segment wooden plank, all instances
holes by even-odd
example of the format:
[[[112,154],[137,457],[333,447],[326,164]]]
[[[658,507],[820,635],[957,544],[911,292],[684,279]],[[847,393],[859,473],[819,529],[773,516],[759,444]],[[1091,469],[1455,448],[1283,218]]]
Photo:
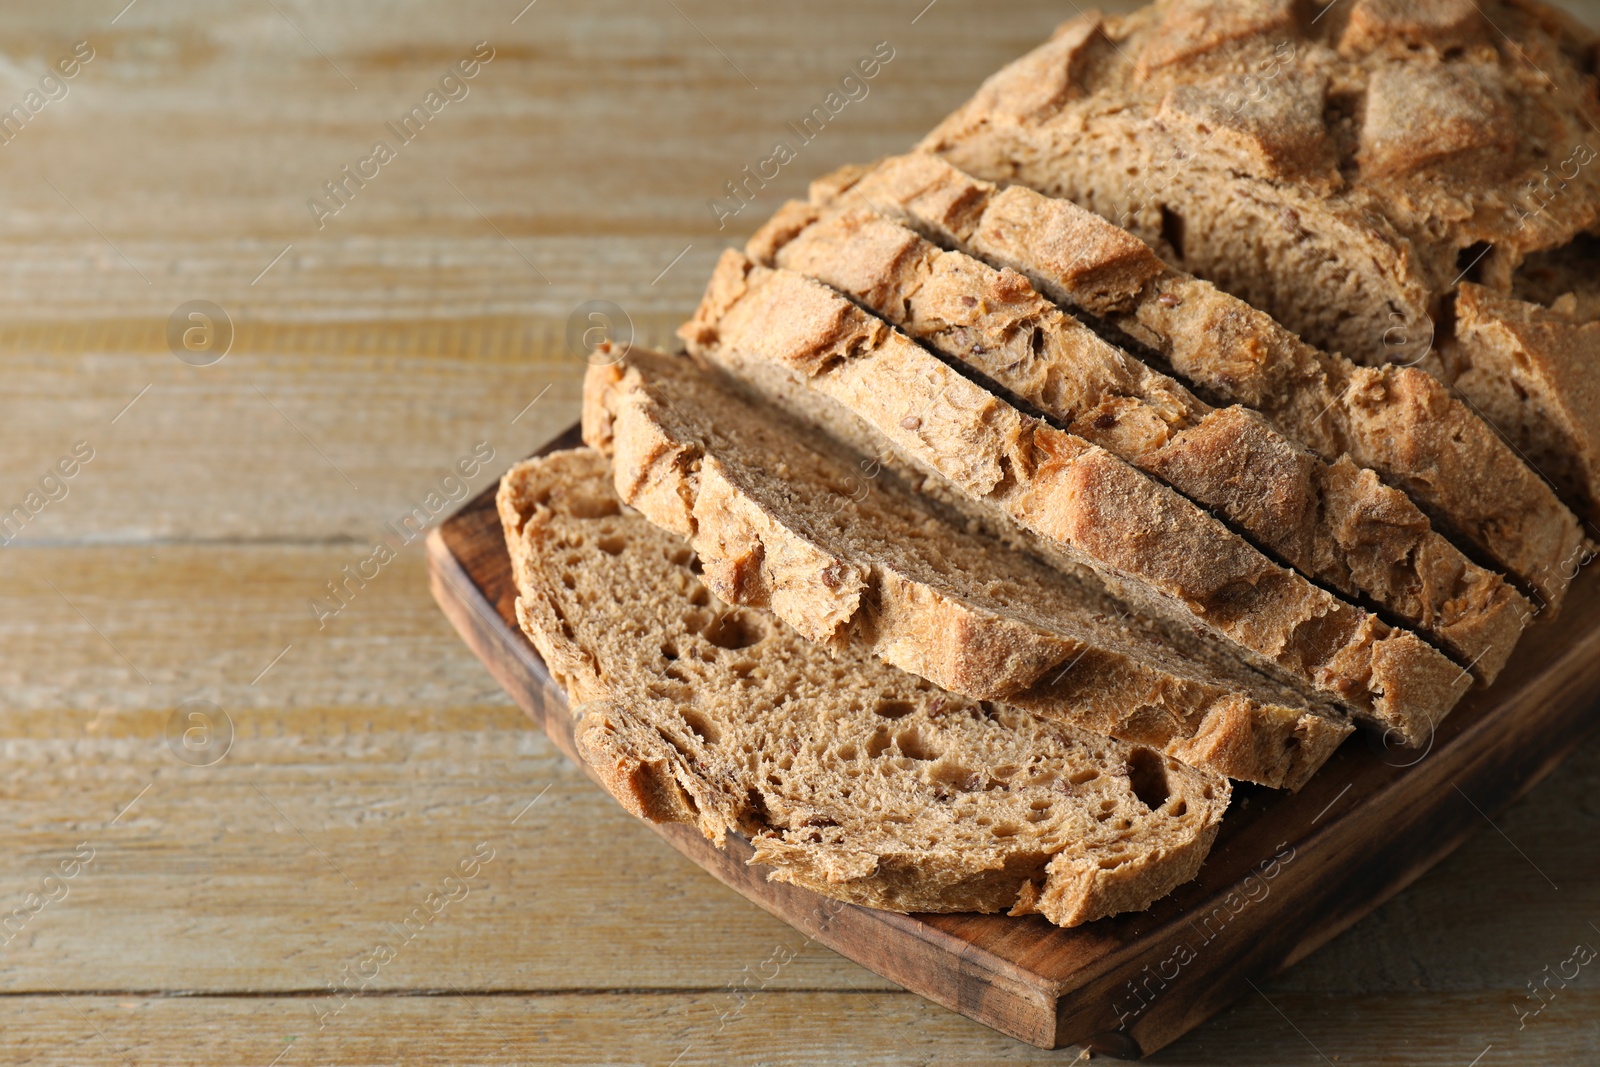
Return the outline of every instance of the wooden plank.
[[[582,1067],[600,1063],[720,1067],[727,1064],[812,1065],[831,1062],[879,1066],[999,1063],[1027,1067],[1079,1062],[1070,1056],[1023,1047],[958,1016],[906,994],[808,991],[757,993],[744,1000],[726,993],[483,995],[467,986],[426,996],[369,996],[341,1005],[335,997],[168,998],[137,995],[93,996],[74,992],[0,998],[0,1050],[10,1062],[45,1067],[133,1063],[143,1067],[197,1064],[394,1064],[481,1067],[529,1064]],[[1562,992],[1522,1031],[1505,995],[1470,993],[1401,994],[1335,999],[1297,993],[1253,998],[1150,1061],[1163,1067],[1236,1067],[1240,1064],[1309,1067],[1356,1063],[1378,1067],[1465,1067],[1483,1053],[1482,1066],[1589,1063],[1600,1033],[1600,992],[1574,988]],[[1459,1032],[1446,1033],[1424,1022],[1446,1017]]]
[[[904,916],[829,902],[808,891],[766,881],[743,840],[732,834],[722,851],[678,824],[654,827],[666,840],[722,881],[817,940],[924,996],[1010,1035],[1044,1048],[1080,1043],[1121,1055],[1153,1053],[1215,1014],[1267,976],[1304,958],[1408,885],[1556,766],[1587,734],[1600,686],[1600,579],[1591,571],[1574,583],[1579,593],[1556,629],[1548,621],[1535,627],[1499,685],[1467,698],[1421,753],[1374,752],[1357,740],[1346,744],[1307,787],[1293,795],[1242,786],[1200,877],[1148,910],[1061,931],[1037,916]],[[496,678],[568,756],[576,759],[564,697],[515,623],[515,591],[491,492],[485,492],[428,537],[431,590],[448,617]],[[578,441],[576,426],[540,451],[571,447]]]
[[[379,328],[348,325],[241,325],[229,356],[213,367],[189,368],[166,351],[161,331],[137,320],[80,335],[35,331],[0,340],[0,367],[16,402],[0,426],[0,512],[21,504],[81,441],[94,457],[64,484],[65,498],[43,504],[18,532],[17,544],[119,542],[184,539],[300,542],[350,538],[369,545],[436,492],[441,495],[424,518],[433,521],[495,474],[492,466],[462,480],[457,465],[482,448],[506,461],[556,432],[573,417],[584,363],[566,352],[560,323],[512,317],[444,321],[430,338],[412,321]],[[638,331],[663,330],[666,320],[640,321]]]
[[[0,745],[7,767],[0,791],[0,918],[18,906],[85,841],[96,856],[55,901],[0,934],[0,992],[117,989],[243,993],[322,990],[400,924],[481,840],[498,851],[467,894],[414,939],[373,988],[416,990],[448,981],[481,989],[716,988],[739,980],[777,947],[796,953],[779,986],[882,989],[887,983],[815,945],[708,880],[589,786],[489,681],[428,600],[419,541],[319,632],[304,600],[354,555],[353,546],[154,546],[0,551]],[[165,731],[179,704],[199,697],[227,709],[236,734],[230,751],[213,766],[189,766],[173,755]]]
[[[684,0],[646,12],[627,0],[533,7],[507,0],[479,0],[435,7],[391,0],[348,9],[206,4],[201,0],[136,5],[113,25],[101,6],[82,2],[7,14],[7,49],[20,91],[79,38],[97,49],[64,100],[49,105],[0,155],[7,196],[0,316],[147,314],[163,319],[182,300],[205,296],[240,314],[275,309],[314,318],[508,311],[564,316],[582,300],[604,296],[638,308],[687,310],[727,235],[744,232],[819,172],[907,146],[962,100],[983,77],[1039,40],[1070,11],[1048,0],[1012,0],[1002,20],[973,5],[908,3],[864,6],[834,0],[753,10],[722,0]],[[409,145],[386,131],[483,39],[495,56]],[[787,132],[883,40],[896,50],[892,62],[808,144]],[[787,136],[799,154],[725,230],[706,205]],[[306,204],[384,137],[397,155],[320,226]],[[651,281],[690,243],[696,246],[658,286]],[[619,145],[650,167],[618,166]],[[290,244],[290,252],[255,285],[256,276]]]

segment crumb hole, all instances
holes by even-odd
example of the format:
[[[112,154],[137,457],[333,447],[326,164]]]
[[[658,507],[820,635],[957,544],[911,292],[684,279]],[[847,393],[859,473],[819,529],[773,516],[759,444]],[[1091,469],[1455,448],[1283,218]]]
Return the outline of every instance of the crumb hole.
[[[733,650],[749,647],[761,641],[765,635],[763,627],[753,619],[749,619],[739,614],[728,614],[714,620],[704,633],[705,638],[712,644],[719,648]]]
[[[1161,221],[1160,232],[1163,239],[1169,244],[1180,261],[1184,259],[1185,219],[1164,204],[1160,210]]]
[[[897,700],[879,700],[874,708],[874,713],[886,719],[895,720],[902,718],[910,714],[915,710],[915,706],[909,701]]]
[[[1484,265],[1493,249],[1493,245],[1486,242],[1476,242],[1459,250],[1457,257],[1456,266],[1462,280],[1475,283],[1479,282],[1482,276]]]
[[[1163,805],[1170,795],[1170,788],[1166,777],[1165,762],[1159,754],[1149,748],[1136,748],[1130,756],[1128,764],[1128,774],[1132,791],[1146,807],[1153,810]]]
[[[902,754],[912,759],[922,761],[931,761],[939,758],[940,752],[921,737],[918,730],[912,728],[900,732],[896,737],[895,741]]]

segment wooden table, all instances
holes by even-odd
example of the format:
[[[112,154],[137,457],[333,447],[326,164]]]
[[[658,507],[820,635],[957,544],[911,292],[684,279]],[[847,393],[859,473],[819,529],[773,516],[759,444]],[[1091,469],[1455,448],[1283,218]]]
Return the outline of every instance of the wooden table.
[[[93,53],[0,148],[0,374],[0,509],[35,509],[0,556],[0,752],[0,1062],[37,1064],[1066,1063],[941,1010],[819,948],[709,879],[619,810],[530,729],[429,602],[419,539],[370,576],[348,579],[406,514],[431,516],[571,421],[583,364],[566,342],[569,317],[588,300],[617,304],[641,339],[664,335],[691,307],[717,253],[824,169],[905,147],[988,73],[1073,13],[1071,2],[806,3],[795,0],[571,0],[313,5],[302,0],[110,0],[10,7],[0,18],[0,109],[25,96],[81,40]],[[1592,1062],[1600,1043],[1600,982],[1589,965],[1532,1016],[1527,986],[1557,972],[1579,942],[1600,946],[1600,743],[1593,744],[1421,882],[1327,948],[1156,1058],[1177,1064],[1551,1064]],[[882,40],[895,58],[751,205],[719,230],[709,204]],[[482,42],[494,51],[407,144],[390,130]],[[459,459],[493,451],[467,484],[453,476]],[[398,148],[356,183],[379,138]],[[345,181],[339,212],[323,185]]]

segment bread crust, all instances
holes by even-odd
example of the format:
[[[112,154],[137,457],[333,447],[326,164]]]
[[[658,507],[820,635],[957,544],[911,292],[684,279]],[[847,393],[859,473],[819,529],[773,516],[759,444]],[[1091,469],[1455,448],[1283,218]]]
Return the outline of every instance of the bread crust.
[[[848,203],[855,195],[934,239],[999,267],[1019,271],[1046,297],[1094,316],[1154,354],[1204,394],[1258,410],[1277,430],[1332,463],[1346,455],[1410,496],[1440,532],[1526,584],[1552,614],[1557,611],[1585,550],[1582,529],[1554,492],[1466,402],[1456,398],[1435,378],[1414,367],[1361,368],[1341,357],[1315,349],[1265,314],[1203,280],[1168,267],[1146,245],[1134,250],[1131,235],[1082,207],[1017,186],[1000,189],[929,155],[888,158],[875,167],[856,171],[852,182],[833,181],[818,188],[817,200]],[[1111,289],[1095,280],[1094,265],[1104,257],[1118,262],[1126,284]]]
[[[1409,631],[1397,631],[1273,563],[1211,516],[1103,449],[1027,415],[946,365],[898,332],[819,283],[792,272],[763,268],[733,250],[725,252],[696,316],[679,332],[693,352],[739,376],[752,361],[786,367],[815,395],[826,398],[1000,520],[1015,522],[1070,565],[1088,567],[1138,610],[1213,634],[1257,667],[1414,744],[1426,739],[1471,684],[1470,675]],[[1380,670],[1403,663],[1417,674],[1407,679],[1384,679]],[[1407,649],[1403,657],[1376,651],[1379,643]]]
[[[1555,374],[1537,382],[1553,404],[1478,403],[1495,392],[1480,374],[1459,382],[1449,362],[1452,299],[1473,281],[1502,296],[1518,290],[1532,260],[1573,247],[1600,227],[1600,164],[1593,35],[1545,5],[1515,0],[1351,0],[1335,9],[1228,0],[1164,0],[1123,19],[1083,19],[996,75],[920,144],[979,178],[1020,185],[1073,201],[1144,238],[1170,262],[1236,296],[1339,360],[1306,355],[1292,334],[1260,345],[1275,367],[1237,390],[1197,373],[1193,383],[1249,406],[1304,408],[1271,416],[1317,451],[1346,445],[1360,463],[1378,470],[1490,561],[1531,585],[1551,613],[1557,610],[1581,548],[1581,532],[1540,478],[1551,479],[1593,521],[1591,497],[1563,473],[1591,460],[1569,433],[1551,439],[1542,424],[1550,407],[1579,408],[1586,390]],[[1239,318],[1211,294],[1167,288],[1182,310],[1144,333],[1170,328],[1201,345],[1203,319]],[[1010,101],[1032,99],[1029,81],[1066,77],[1060,41],[1088,41],[1070,61],[1074,92],[1054,95],[1048,108],[1017,109]],[[1435,432],[1374,417],[1361,399],[1370,393],[1445,418]],[[1496,437],[1550,441],[1560,450],[1526,471]],[[1490,330],[1478,331],[1476,368],[1514,362],[1522,342],[1504,335],[1489,354]],[[1420,370],[1471,400],[1468,407],[1409,377]],[[1462,455],[1432,455],[1463,433]],[[1313,425],[1327,405],[1348,417]],[[1411,374],[1357,372],[1401,365]],[[1590,278],[1600,258],[1586,252]]]
[[[1342,713],[1260,678],[1237,663],[1221,673],[1202,664],[1172,633],[1144,625],[1104,592],[960,528],[882,472],[869,484],[852,482],[853,458],[771,408],[743,398],[716,373],[696,368],[689,360],[634,350],[622,361],[591,370],[584,427],[606,427],[591,436],[611,452],[619,496],[656,524],[691,538],[710,590],[730,603],[769,609],[808,638],[834,650],[866,648],[886,661],[973,699],[998,699],[1097,733],[1154,746],[1207,770],[1274,787],[1298,789],[1352,730]],[[1210,662],[1229,662],[1219,649]]]
[[[1259,415],[1243,407],[1212,408],[1171,378],[1147,368],[1041,297],[1021,275],[939,247],[890,219],[899,205],[874,194],[872,207],[846,196],[830,208],[792,201],[750,239],[746,253],[763,264],[797,271],[827,284],[940,353],[961,362],[1077,436],[1105,448],[1214,512],[1278,559],[1348,598],[1366,597],[1439,645],[1487,685],[1504,665],[1533,609],[1499,576],[1474,564],[1437,532],[1408,497],[1342,456],[1330,464],[1278,432]],[[1121,301],[1153,279],[1141,260],[1111,240],[1113,270],[1078,279],[1104,301]]]
[[[1455,388],[1498,425],[1515,428],[1514,444],[1572,500],[1577,501],[1591,531],[1600,536],[1600,443],[1600,376],[1596,367],[1596,353],[1600,351],[1600,321],[1584,319],[1567,308],[1572,299],[1548,308],[1465,282],[1457,293],[1455,334],[1442,353]]]
[[[741,633],[733,641],[715,627],[736,611],[714,600],[692,571],[692,554],[681,539],[620,507],[605,460],[581,448],[522,463],[504,477],[497,499],[514,565],[519,622],[569,696],[579,753],[603,785],[628,811],[652,822],[688,822],[721,847],[730,832],[746,835],[769,876],[842,901],[899,911],[1037,912],[1065,927],[1145,907],[1195,876],[1213,841],[1230,797],[1227,781],[1139,747],[1089,735],[1004,705],[977,705],[847,649],[834,658],[762,611],[739,611]]]

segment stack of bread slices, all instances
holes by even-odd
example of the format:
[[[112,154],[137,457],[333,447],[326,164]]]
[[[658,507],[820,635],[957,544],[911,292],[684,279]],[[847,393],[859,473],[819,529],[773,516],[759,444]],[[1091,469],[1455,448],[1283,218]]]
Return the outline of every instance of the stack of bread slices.
[[[607,347],[593,354],[583,397],[584,448],[521,464],[504,479],[498,501],[519,587],[519,621],[570,696],[580,752],[619,801],[640,817],[747,836],[773,877],[859,904],[898,910],[1036,912],[1064,926],[1146,906],[1197,874],[1238,781],[1297,790],[1356,728],[1395,746],[1422,745],[1472,685],[1491,685],[1536,617],[1555,615],[1600,519],[1600,270],[1600,190],[1593,40],[1530,0],[1165,0],[1124,19],[1082,18],[992,78],[913,153],[828,174],[720,261],[675,355]]]

